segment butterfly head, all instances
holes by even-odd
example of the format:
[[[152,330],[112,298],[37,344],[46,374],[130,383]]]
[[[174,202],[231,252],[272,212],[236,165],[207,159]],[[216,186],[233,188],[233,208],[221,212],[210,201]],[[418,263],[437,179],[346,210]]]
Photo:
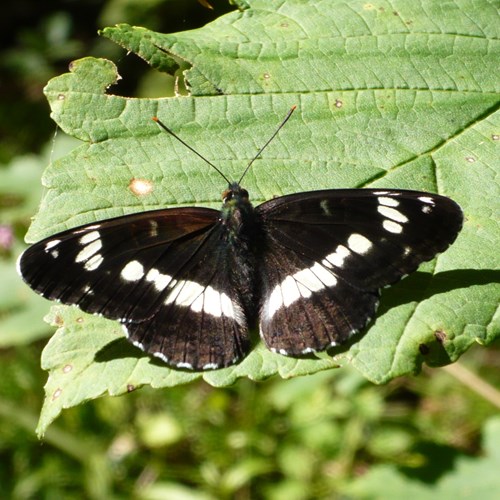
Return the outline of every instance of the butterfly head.
[[[233,182],[229,184],[227,189],[222,192],[222,200],[225,205],[230,205],[234,206],[243,203],[249,203],[249,194],[247,190],[242,188],[237,182]]]

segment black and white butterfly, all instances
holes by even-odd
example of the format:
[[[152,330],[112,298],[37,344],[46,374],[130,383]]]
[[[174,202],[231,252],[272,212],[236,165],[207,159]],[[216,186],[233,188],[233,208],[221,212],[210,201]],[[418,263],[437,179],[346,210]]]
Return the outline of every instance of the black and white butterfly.
[[[84,311],[120,321],[131,343],[173,367],[195,370],[217,369],[237,363],[250,352],[252,344],[249,332],[256,325],[263,341],[270,350],[286,356],[300,356],[344,343],[372,319],[378,306],[380,288],[396,282],[447,248],[456,238],[462,226],[462,210],[452,199],[426,192],[378,189],[346,189],[305,192],[278,197],[253,207],[240,181],[230,183],[222,195],[223,205],[221,211],[198,207],[162,209],[118,217],[64,231],[35,244],[26,250],[19,259],[19,272],[31,288],[48,299],[76,305]],[[293,109],[256,157],[260,154],[290,116]],[[171,134],[180,139],[156,119]]]

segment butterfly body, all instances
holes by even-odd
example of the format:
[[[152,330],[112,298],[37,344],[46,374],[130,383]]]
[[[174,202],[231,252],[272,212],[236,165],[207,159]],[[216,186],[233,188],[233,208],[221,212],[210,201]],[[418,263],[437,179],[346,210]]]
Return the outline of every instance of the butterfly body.
[[[223,204],[220,214],[220,229],[223,234],[223,244],[220,246],[226,249],[226,261],[231,272],[230,276],[234,289],[238,291],[245,311],[250,324],[254,324],[257,311],[256,304],[256,297],[258,293],[258,287],[256,273],[259,249],[263,246],[264,236],[261,221],[253,206],[250,202],[248,192],[240,187],[238,183],[231,183],[228,188],[222,194]]]
[[[231,182],[224,194],[221,211],[199,207],[174,208],[139,213],[102,221],[59,233],[30,247],[19,259],[19,271],[24,280],[41,295],[120,322],[130,341],[143,350],[174,367],[195,370],[217,369],[237,363],[249,353],[252,347],[249,331],[255,325],[268,349],[283,355],[300,356],[343,343],[366,326],[375,314],[379,298],[379,289],[395,282],[444,250],[454,241],[462,225],[462,213],[458,205],[447,197],[416,191],[355,189],[312,191],[274,198],[254,208],[249,200],[248,191]]]

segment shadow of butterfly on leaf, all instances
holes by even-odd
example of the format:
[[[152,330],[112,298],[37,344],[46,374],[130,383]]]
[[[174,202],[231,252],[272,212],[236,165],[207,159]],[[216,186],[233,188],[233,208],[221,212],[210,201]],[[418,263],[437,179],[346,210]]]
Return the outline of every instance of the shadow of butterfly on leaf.
[[[381,317],[387,312],[399,306],[412,303],[421,302],[438,294],[443,294],[455,290],[466,289],[471,286],[477,286],[492,283],[500,283],[500,271],[490,270],[465,269],[441,272],[435,275],[428,272],[417,271],[408,276],[404,281],[384,290],[377,313],[377,317]],[[165,365],[163,361],[146,353],[133,345],[121,336],[105,345],[96,352],[94,359],[95,363],[105,363],[117,359],[136,358],[134,359],[148,358],[149,362],[157,366]],[[422,355],[430,366],[440,366],[453,361],[442,346],[443,342],[436,338],[436,342],[440,346],[438,354],[436,348],[428,347],[428,353]],[[334,356],[346,352],[356,343],[360,340],[360,336],[353,336],[344,344],[327,348],[328,355]],[[299,359],[316,359],[315,353],[296,356]],[[437,359],[440,363],[433,363],[431,359]]]

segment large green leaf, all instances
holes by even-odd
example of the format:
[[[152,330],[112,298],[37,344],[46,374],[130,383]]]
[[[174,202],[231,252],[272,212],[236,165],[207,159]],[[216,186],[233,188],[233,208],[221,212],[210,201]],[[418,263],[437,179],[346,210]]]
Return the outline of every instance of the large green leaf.
[[[276,374],[286,377],[314,372],[351,361],[367,378],[380,383],[399,375],[418,372],[423,361],[438,367],[457,359],[474,341],[486,344],[499,335],[498,237],[498,146],[499,142],[498,81],[492,69],[498,56],[498,13],[488,1],[418,2],[403,0],[373,4],[340,0],[266,2],[254,0],[246,11],[232,13],[201,29],[169,36],[123,25],[102,32],[161,71],[174,72],[180,59],[192,65],[185,75],[192,95],[165,99],[133,99],[116,96],[109,89],[119,76],[110,61],[89,58],[74,62],[69,73],[52,80],[45,89],[53,117],[63,130],[85,142],[78,148],[46,169],[43,181],[48,190],[27,238],[32,242],[66,228],[122,214],[177,205],[220,206],[220,192],[226,187],[219,175],[172,138],[161,133],[150,117],[157,116],[233,179],[237,178],[292,105],[299,106],[291,120],[252,168],[244,182],[255,203],[282,194],[315,189],[341,187],[390,187],[428,190],[450,196],[462,205],[467,220],[456,243],[444,254],[383,294],[381,310],[361,341],[320,359],[296,360],[272,354],[259,344],[239,366],[200,375],[171,370],[126,344],[117,323],[90,316],[71,308],[57,307],[51,318],[60,327],[44,352],[43,367],[51,372],[39,431],[43,431],[60,410],[106,393],[119,394],[143,384],[161,387],[184,383],[200,376],[213,385],[226,385],[243,376],[260,379]],[[139,196],[130,188],[133,179],[146,179],[154,190]]]

